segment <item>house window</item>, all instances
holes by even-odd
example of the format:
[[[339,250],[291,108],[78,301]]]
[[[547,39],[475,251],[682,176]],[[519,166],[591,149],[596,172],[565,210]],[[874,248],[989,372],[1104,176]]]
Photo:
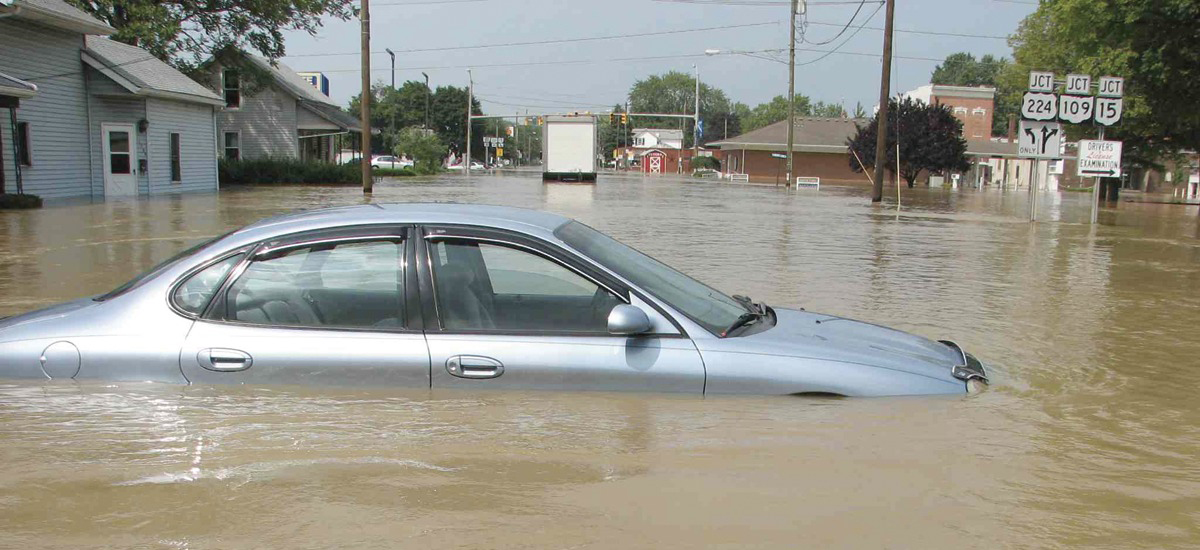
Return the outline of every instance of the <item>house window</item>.
[[[236,69],[225,69],[223,72],[223,88],[225,100],[227,108],[240,108],[241,102],[241,95],[240,78]]]
[[[240,160],[240,134],[237,132],[226,132],[224,136],[224,158],[227,160]]]
[[[29,122],[18,122],[15,143],[17,150],[17,158],[20,164],[24,166],[32,166],[31,134]]]
[[[170,161],[171,183],[179,183],[182,181],[181,160],[181,134],[177,133],[170,133]]]
[[[960,114],[964,114],[964,115],[968,112],[967,108],[963,107],[954,107],[953,111],[956,115]]]
[[[974,109],[973,109],[972,113],[973,115],[982,116],[986,114],[986,109],[982,107],[978,107]]]

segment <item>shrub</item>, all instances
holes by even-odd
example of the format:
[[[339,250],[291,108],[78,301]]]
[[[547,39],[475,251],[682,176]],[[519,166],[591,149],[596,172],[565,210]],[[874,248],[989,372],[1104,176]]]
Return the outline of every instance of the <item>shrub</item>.
[[[361,184],[361,177],[357,166],[318,162],[307,162],[289,158],[265,158],[261,159],[232,161],[223,159],[219,161],[219,181],[221,185],[244,184],[297,183],[350,184]]]
[[[6,194],[0,194],[0,209],[33,209],[43,207],[43,201],[38,195],[24,194]]]
[[[720,170],[720,163],[715,157],[709,156],[698,156],[692,158],[691,164],[693,171],[703,169]]]

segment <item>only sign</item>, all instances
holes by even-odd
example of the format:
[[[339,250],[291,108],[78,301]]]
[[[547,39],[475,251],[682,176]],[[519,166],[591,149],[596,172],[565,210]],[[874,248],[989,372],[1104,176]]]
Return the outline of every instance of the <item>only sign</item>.
[[[1072,123],[1081,123],[1092,119],[1094,108],[1094,97],[1086,96],[1061,95],[1059,105],[1059,118],[1064,121]]]
[[[1021,108],[1022,117],[1026,119],[1035,120],[1047,121],[1055,119],[1058,113],[1058,101],[1054,94],[1048,93],[1026,92],[1023,97]]]

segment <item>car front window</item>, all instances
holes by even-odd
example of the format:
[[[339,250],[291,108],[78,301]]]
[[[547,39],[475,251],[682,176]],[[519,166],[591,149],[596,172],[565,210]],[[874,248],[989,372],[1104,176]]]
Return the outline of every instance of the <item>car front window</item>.
[[[559,227],[554,233],[565,243],[653,295],[714,334],[720,334],[748,310],[734,299],[672,268],[577,221],[571,221]]]

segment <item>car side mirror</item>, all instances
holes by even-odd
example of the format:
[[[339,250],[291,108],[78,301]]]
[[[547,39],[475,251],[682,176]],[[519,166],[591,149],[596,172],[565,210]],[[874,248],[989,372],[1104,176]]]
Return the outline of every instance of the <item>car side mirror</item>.
[[[607,320],[608,332],[614,335],[634,335],[643,334],[650,331],[652,327],[649,317],[641,308],[628,304],[619,304],[611,310]]]

